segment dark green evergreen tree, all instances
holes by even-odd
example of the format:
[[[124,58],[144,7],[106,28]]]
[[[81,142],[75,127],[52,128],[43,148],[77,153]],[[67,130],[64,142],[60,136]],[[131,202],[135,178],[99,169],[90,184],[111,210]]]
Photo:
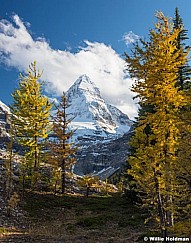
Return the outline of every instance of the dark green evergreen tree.
[[[182,18],[181,19],[179,12],[179,10],[176,6],[175,12],[175,16],[173,20],[174,25],[174,29],[180,29],[179,36],[178,34],[177,41],[177,48],[179,51],[182,47],[184,51],[184,52],[188,52],[190,48],[190,47],[186,45],[185,41],[189,39],[187,36],[188,32],[188,30],[185,30]],[[190,83],[190,79],[191,69],[188,63],[188,61],[185,65],[181,65],[179,68],[178,75],[178,82],[177,82],[180,89],[189,89]]]

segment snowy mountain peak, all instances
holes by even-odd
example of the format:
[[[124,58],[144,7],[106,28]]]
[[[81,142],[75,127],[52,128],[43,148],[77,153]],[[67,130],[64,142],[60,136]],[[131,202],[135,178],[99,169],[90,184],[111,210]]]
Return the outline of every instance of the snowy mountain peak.
[[[92,87],[90,86],[96,86],[94,82],[85,74],[83,75],[82,75],[76,80],[75,85],[77,85],[82,88],[88,88],[88,86]]]
[[[100,92],[98,88],[96,86],[94,82],[85,74],[81,76],[80,76],[70,88],[67,93],[70,94],[72,94],[72,96],[78,96],[84,94],[84,95],[90,93],[88,94],[92,94],[94,96],[100,96]],[[70,99],[70,96],[68,96],[68,99]]]
[[[118,136],[122,135],[130,130],[131,123],[127,115],[123,113],[115,107],[107,104],[101,96],[99,88],[97,88],[94,82],[86,75],[83,75],[79,77],[69,89],[66,94],[70,105],[68,109],[68,113],[73,114],[75,118],[72,123],[72,126],[76,129],[78,134],[77,136],[92,135],[103,137],[114,136]]]

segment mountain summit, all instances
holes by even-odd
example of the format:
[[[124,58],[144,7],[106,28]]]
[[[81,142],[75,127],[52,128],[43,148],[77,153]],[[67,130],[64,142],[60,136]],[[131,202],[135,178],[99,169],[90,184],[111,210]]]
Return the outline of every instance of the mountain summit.
[[[77,94],[81,93],[90,93],[95,96],[95,95],[100,97],[100,93],[99,89],[96,86],[94,82],[85,74],[85,75],[80,76],[70,88],[68,91],[68,93],[69,93],[73,92],[71,93],[79,95]]]
[[[101,96],[99,88],[97,88],[94,82],[86,75],[82,75],[73,84],[66,93],[70,106],[66,112],[73,114],[75,118],[72,122],[72,128],[77,129],[76,136],[85,136],[83,135],[91,136],[113,138],[121,136],[125,133],[128,132],[132,123],[126,114],[122,113],[119,109],[112,105],[107,104]]]

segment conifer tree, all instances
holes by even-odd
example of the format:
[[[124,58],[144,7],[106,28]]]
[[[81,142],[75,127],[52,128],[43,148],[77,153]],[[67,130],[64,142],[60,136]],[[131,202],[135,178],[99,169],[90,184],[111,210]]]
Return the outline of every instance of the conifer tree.
[[[72,167],[75,163],[75,153],[77,150],[77,148],[71,141],[74,131],[73,131],[69,129],[69,125],[73,119],[69,113],[68,115],[66,109],[69,107],[65,93],[64,92],[60,103],[56,108],[56,113],[54,117],[53,118],[53,132],[52,136],[55,138],[50,142],[51,148],[51,155],[52,159],[54,162],[54,166],[56,170],[56,174],[58,175],[57,171],[61,168],[61,190],[62,194],[65,194],[66,190],[66,182],[69,177],[71,177],[72,171]]]
[[[190,48],[185,44],[185,40],[189,39],[188,38],[187,35],[188,31],[184,29],[184,26],[182,18],[181,19],[179,12],[179,10],[176,6],[175,12],[175,16],[173,20],[174,26],[173,28],[175,29],[179,29],[180,30],[179,33],[177,37],[177,49],[180,50],[180,48],[183,48],[184,52],[188,52],[186,51]],[[180,89],[187,89],[190,85],[189,86],[190,82],[191,69],[188,63],[187,61],[185,64],[180,66],[178,72],[178,78],[177,82]]]
[[[181,29],[173,29],[172,24],[169,19],[164,16],[162,12],[158,12],[156,16],[158,20],[155,29],[150,31],[150,38],[149,42],[141,41],[141,46],[136,45],[132,57],[126,54],[126,60],[131,77],[136,80],[132,90],[137,93],[142,105],[146,107],[151,106],[154,112],[144,112],[139,119],[139,123],[135,130],[135,134],[131,140],[130,145],[135,149],[135,153],[129,157],[129,161],[131,168],[128,173],[135,179],[135,188],[139,191],[143,204],[149,211],[152,219],[154,219],[158,222],[163,235],[165,237],[168,227],[174,226],[174,221],[177,214],[177,210],[176,203],[177,199],[180,195],[177,186],[176,170],[179,162],[177,156],[179,137],[180,133],[179,129],[182,124],[179,114],[181,108],[186,104],[187,99],[183,91],[178,89],[177,82],[179,67],[185,65],[187,61],[187,53],[184,52],[182,47],[177,48],[177,39]]]
[[[40,80],[42,73],[39,72],[36,67],[36,62],[35,62],[28,66],[27,73],[26,75],[20,74],[19,88],[12,93],[13,99],[13,105],[11,106],[11,110],[13,114],[13,121],[16,131],[16,138],[18,142],[25,150],[25,154],[26,162],[25,166],[27,170],[31,170],[32,176],[34,178],[35,182],[37,178],[39,163],[43,140],[47,138],[51,130],[50,122],[49,120],[51,105],[47,97],[42,94],[42,88],[43,84]]]

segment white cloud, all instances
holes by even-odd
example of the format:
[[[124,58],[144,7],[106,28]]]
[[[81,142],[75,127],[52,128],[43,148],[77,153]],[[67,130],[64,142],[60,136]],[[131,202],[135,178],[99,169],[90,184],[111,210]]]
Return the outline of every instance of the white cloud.
[[[140,37],[132,32],[133,31],[129,31],[129,32],[124,34],[122,38],[122,39],[125,43],[127,46],[131,44],[136,42],[136,41],[140,39]]]
[[[25,71],[29,64],[35,60],[40,70],[44,70],[42,78],[46,81],[46,92],[53,93],[60,95],[69,88],[78,77],[83,74],[87,74],[96,84],[99,88],[104,99],[108,102],[115,105],[132,118],[136,115],[137,107],[132,99],[134,94],[129,90],[133,80],[125,78],[124,70],[126,65],[123,59],[113,50],[111,46],[108,46],[103,43],[84,41],[85,47],[79,47],[78,52],[73,53],[68,50],[53,50],[44,38],[33,39],[26,27],[17,14],[13,18],[14,23],[4,20],[0,20],[0,62],[1,62],[10,67],[15,67],[21,72]]]

